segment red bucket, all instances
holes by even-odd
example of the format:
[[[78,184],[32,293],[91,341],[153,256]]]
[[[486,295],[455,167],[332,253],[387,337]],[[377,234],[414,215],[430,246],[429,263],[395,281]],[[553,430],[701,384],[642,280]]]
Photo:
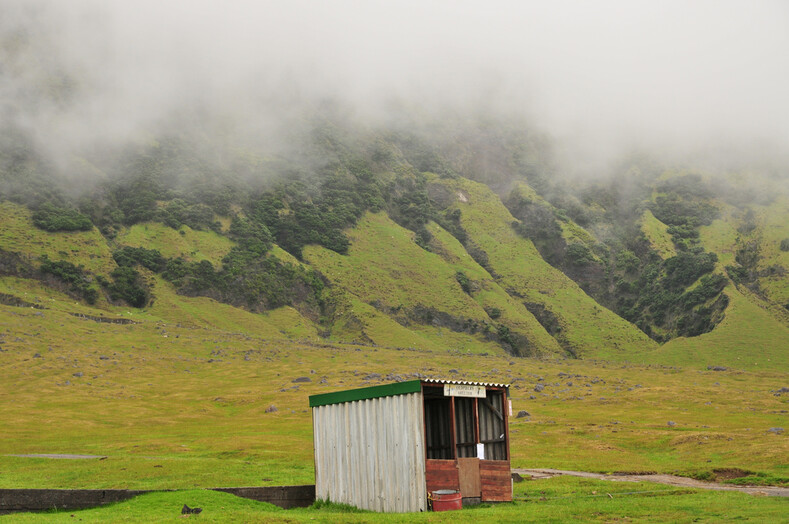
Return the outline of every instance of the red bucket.
[[[433,511],[439,511],[458,510],[462,508],[462,494],[455,490],[438,490],[432,492],[432,501]]]

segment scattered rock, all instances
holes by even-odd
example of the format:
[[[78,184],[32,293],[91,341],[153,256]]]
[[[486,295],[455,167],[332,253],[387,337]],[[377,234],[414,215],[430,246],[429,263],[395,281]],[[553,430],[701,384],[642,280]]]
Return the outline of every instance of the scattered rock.
[[[451,369],[447,371],[449,372],[448,373],[454,374],[458,374],[460,372],[456,369]]]
[[[673,421],[668,421],[667,424],[667,426],[672,427],[676,426],[676,423]]]
[[[789,393],[789,387],[783,387],[779,389],[778,388],[777,393],[781,394],[784,393]]]
[[[528,398],[531,400],[536,400],[536,397],[532,395]]]
[[[99,358],[101,360],[109,360],[110,357],[104,355],[100,355]]]
[[[530,415],[527,411],[523,410],[522,410],[517,413],[516,418],[520,418],[529,417]]]
[[[542,392],[544,389],[544,385],[542,384],[536,384],[534,388],[534,391],[537,392]]]
[[[368,380],[381,379],[381,375],[378,373],[370,373],[364,377],[364,380]]]
[[[292,383],[307,383],[312,381],[309,377],[305,376],[301,377],[299,377],[293,380],[292,379]]]
[[[33,356],[33,358],[43,358],[41,354],[39,353],[35,353]]]
[[[325,377],[321,379],[319,383],[322,384],[327,384],[328,382],[327,377],[326,379]]]
[[[768,430],[768,432],[776,434],[781,434],[784,432],[784,428],[780,427],[773,427]]]
[[[707,370],[716,371],[728,371],[729,368],[728,367],[720,366],[707,366]]]
[[[83,372],[77,372],[72,374],[74,375],[72,376],[79,378],[83,376]]]
[[[265,413],[271,413],[276,412],[279,410],[273,404],[266,408]]]

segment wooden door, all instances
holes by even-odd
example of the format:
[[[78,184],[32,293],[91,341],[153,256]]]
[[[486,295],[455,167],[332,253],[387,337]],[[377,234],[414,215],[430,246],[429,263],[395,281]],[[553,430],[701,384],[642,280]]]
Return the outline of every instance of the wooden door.
[[[459,487],[463,498],[481,498],[480,458],[457,458],[458,465]]]

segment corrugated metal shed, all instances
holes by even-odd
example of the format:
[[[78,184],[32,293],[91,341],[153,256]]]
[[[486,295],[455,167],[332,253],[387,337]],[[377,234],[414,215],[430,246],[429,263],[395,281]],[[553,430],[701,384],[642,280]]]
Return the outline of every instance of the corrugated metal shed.
[[[512,500],[507,430],[509,384],[435,379],[422,379],[315,395],[308,399],[313,412],[316,490],[318,498],[380,512],[416,512],[428,509],[427,491],[456,488],[463,493],[464,500],[501,501]]]

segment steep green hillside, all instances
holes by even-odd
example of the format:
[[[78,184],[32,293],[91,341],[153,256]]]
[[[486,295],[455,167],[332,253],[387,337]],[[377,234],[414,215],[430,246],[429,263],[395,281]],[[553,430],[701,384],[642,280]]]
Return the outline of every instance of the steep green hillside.
[[[148,223],[136,224],[120,232],[115,239],[116,244],[158,250],[162,255],[168,258],[175,258],[181,256],[190,261],[196,261],[207,260],[216,266],[220,265],[223,257],[227,255],[233,246],[233,242],[227,238],[212,231],[197,231],[184,224],[177,230],[160,223],[150,222]]]
[[[212,141],[189,126],[175,126],[171,132],[142,137],[126,148],[79,152],[77,165],[91,166],[84,193],[75,192],[61,166],[46,162],[46,154],[18,128],[0,146],[0,222],[0,275],[34,280],[64,293],[87,309],[121,308],[134,315],[154,314],[192,324],[207,323],[222,329],[254,329],[269,336],[478,353],[642,360],[660,344],[710,333],[734,311],[728,285],[778,323],[789,327],[789,202],[780,173],[700,173],[633,154],[595,178],[564,178],[547,139],[531,132],[525,122],[456,116],[437,122],[410,111],[399,123],[365,127],[332,104],[299,115],[292,146],[275,152]]]
[[[351,243],[348,255],[341,255],[323,248],[311,247],[305,250],[305,258],[334,284],[410,329],[416,330],[440,345],[444,336],[447,349],[467,349],[467,343],[457,346],[458,334],[463,333],[476,340],[478,347],[489,350],[492,342],[498,342],[514,352],[526,355],[560,351],[558,345],[523,306],[513,300],[465,251],[459,243],[436,224],[429,225],[434,253],[422,249],[414,241],[414,234],[395,224],[382,213],[366,215],[348,235]],[[375,343],[388,345],[385,340],[377,339]]]
[[[461,224],[483,255],[477,255],[496,277],[497,282],[512,295],[518,297],[541,321],[548,331],[553,333],[564,349],[575,355],[603,358],[626,358],[630,355],[653,349],[655,345],[647,336],[635,327],[598,304],[581,290],[578,285],[543,260],[531,242],[520,237],[512,227],[514,219],[495,194],[482,184],[460,179],[433,181],[447,187],[457,196],[453,208],[461,210]]]
[[[251,313],[242,309],[219,303],[205,297],[186,297],[176,295],[171,285],[157,277],[152,293],[155,299],[145,313],[170,322],[185,326],[200,327],[232,332],[253,333],[258,337],[277,339],[318,340],[318,329],[310,320],[303,317],[292,307],[286,306],[259,314]]]
[[[725,291],[730,300],[722,321],[712,332],[696,337],[674,339],[646,357],[645,361],[675,365],[696,366],[723,366],[741,369],[789,370],[789,328],[768,311],[758,305],[758,299],[748,297],[751,293],[745,289],[745,294],[730,286]]]
[[[649,242],[651,247],[659,254],[661,258],[666,259],[676,256],[676,249],[671,239],[671,235],[667,232],[667,226],[654,217],[650,210],[645,210],[641,220],[641,230]]]
[[[761,287],[766,295],[772,302],[781,305],[789,312],[789,219],[789,198],[781,197],[760,210],[760,222],[762,226],[761,258],[759,262],[759,274]]]
[[[34,227],[31,218],[32,212],[23,206],[6,201],[0,201],[0,249],[7,252],[18,253],[32,261],[44,255],[55,261],[69,261],[82,266],[87,270],[99,274],[109,274],[116,266],[106,239],[95,228],[88,231],[71,231],[49,232]]]

